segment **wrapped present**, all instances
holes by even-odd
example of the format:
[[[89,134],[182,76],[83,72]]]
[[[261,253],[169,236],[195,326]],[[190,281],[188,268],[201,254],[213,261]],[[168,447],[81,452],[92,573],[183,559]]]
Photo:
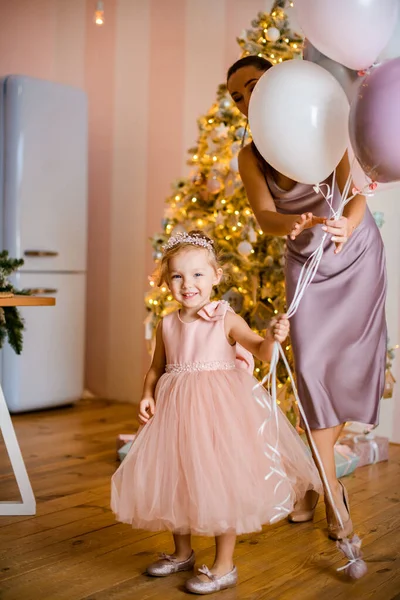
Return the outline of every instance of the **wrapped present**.
[[[337,478],[340,478],[350,474],[359,466],[360,458],[357,454],[350,449],[349,446],[342,444],[335,444],[335,460],[336,474]]]
[[[118,451],[118,457],[121,463],[128,453],[132,445],[133,441],[129,441],[121,447]]]
[[[117,452],[118,452],[120,448],[121,448],[129,442],[132,442],[135,438],[136,437],[136,433],[134,434],[120,434],[117,436],[116,447]]]
[[[358,435],[349,433],[340,439],[340,444],[345,445],[359,457],[359,466],[363,466],[383,461],[388,460],[389,442],[388,438],[381,436],[376,436],[372,433]]]
[[[255,305],[255,307],[252,315],[254,323],[258,330],[262,331],[268,328],[270,322],[274,315],[274,312],[272,307],[260,301]]]
[[[243,294],[239,292],[236,288],[231,288],[222,296],[223,300],[227,301],[235,312],[239,313],[243,310],[244,298]]]
[[[367,424],[359,422],[347,422],[343,431],[342,437],[344,437],[348,434],[358,434],[358,435],[362,434],[367,435],[365,434],[371,433],[375,426],[370,424]]]
[[[353,473],[359,464],[360,459],[358,455],[350,449],[347,445],[341,444],[335,444],[335,450],[334,455],[335,459],[336,475],[339,479],[340,478]],[[310,452],[309,445],[306,435],[302,433],[301,437]]]

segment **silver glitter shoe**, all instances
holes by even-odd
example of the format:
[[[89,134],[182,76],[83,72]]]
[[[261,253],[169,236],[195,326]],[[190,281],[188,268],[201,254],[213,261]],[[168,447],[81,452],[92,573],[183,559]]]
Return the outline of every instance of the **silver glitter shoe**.
[[[236,567],[235,567],[228,573],[220,577],[215,575],[204,565],[199,569],[199,573],[206,575],[210,581],[203,581],[197,576],[188,580],[185,585],[187,591],[196,594],[203,595],[212,594],[212,593],[236,586],[238,579],[238,575]]]
[[[148,575],[155,577],[165,577],[171,574],[183,571],[189,571],[193,569],[195,564],[195,553],[192,551],[191,555],[187,560],[178,562],[172,555],[163,554],[165,553],[160,554],[160,559],[147,567],[146,571]]]

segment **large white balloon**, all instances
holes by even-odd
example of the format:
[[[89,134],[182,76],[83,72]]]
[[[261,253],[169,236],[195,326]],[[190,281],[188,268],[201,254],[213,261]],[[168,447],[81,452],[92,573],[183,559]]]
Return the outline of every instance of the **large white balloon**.
[[[295,0],[295,10],[298,21],[305,35],[318,50],[330,58],[354,70],[361,70],[370,67],[376,60],[388,42],[394,30],[398,12],[398,0]]]
[[[348,145],[348,123],[349,105],[345,92],[333,76],[320,66],[306,61],[290,60],[275,66],[264,74],[258,82],[252,93],[249,109],[249,120],[254,142],[262,156],[275,169],[284,175],[300,183],[315,184],[325,180],[333,171],[341,159]]]

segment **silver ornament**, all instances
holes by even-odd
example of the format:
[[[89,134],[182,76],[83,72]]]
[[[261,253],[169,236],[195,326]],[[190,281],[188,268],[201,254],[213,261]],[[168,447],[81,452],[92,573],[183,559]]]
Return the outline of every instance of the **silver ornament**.
[[[250,255],[253,248],[251,244],[247,241],[243,241],[239,243],[237,247],[238,251],[241,255],[246,256],[246,257]]]
[[[278,41],[281,36],[281,32],[275,27],[271,27],[266,30],[265,36],[267,40],[271,42],[275,42]]]
[[[226,109],[231,107],[232,106],[232,102],[229,98],[225,97],[221,99],[219,103],[219,107],[222,109]]]

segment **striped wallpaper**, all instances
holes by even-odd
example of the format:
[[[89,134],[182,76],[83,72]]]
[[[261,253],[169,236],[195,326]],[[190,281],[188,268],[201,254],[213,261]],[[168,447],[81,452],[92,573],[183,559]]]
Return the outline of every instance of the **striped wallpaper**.
[[[273,0],[105,0],[105,23],[103,27],[94,26],[93,18],[96,0],[0,0],[0,21],[2,25],[0,40],[0,74],[20,73],[85,88],[89,100],[89,221],[86,380],[88,389],[99,395],[126,400],[138,400],[148,359],[143,338],[144,294],[153,265],[148,237],[160,228],[164,199],[168,195],[171,182],[186,172],[186,150],[197,140],[196,119],[214,101],[217,85],[224,80],[226,69],[238,56],[236,37],[260,10],[268,10]]]
[[[89,101],[89,218],[87,325],[86,382],[88,389],[98,395],[137,402],[140,396],[144,370],[149,363],[143,338],[144,296],[147,275],[152,271],[151,250],[147,238],[160,228],[164,201],[172,181],[186,173],[186,151],[197,139],[196,119],[214,102],[217,85],[224,81],[226,69],[239,55],[235,38],[251,21],[260,10],[269,10],[273,0],[105,0],[105,25],[97,28],[92,21],[96,0],[0,0],[0,74],[19,73],[78,86],[86,90]],[[393,338],[399,333],[398,300],[399,279],[395,279],[395,303],[390,310],[395,314]]]

